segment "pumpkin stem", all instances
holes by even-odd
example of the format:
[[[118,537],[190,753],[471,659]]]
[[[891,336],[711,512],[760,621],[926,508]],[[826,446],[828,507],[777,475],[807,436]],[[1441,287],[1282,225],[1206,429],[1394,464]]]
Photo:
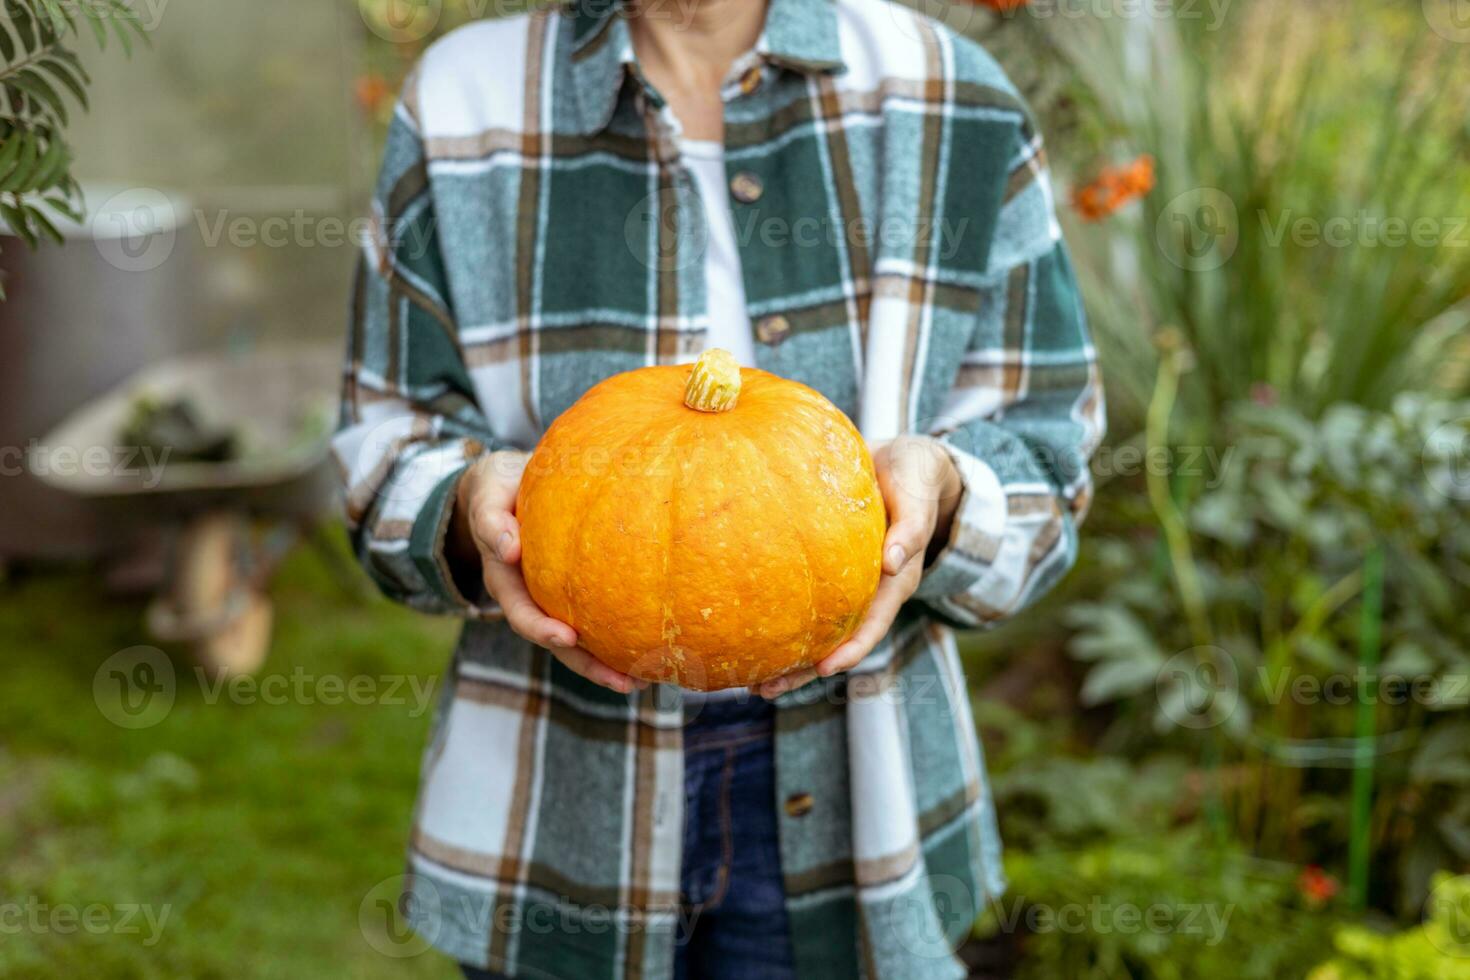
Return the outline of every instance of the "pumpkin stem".
[[[726,350],[715,348],[704,352],[693,366],[685,391],[684,402],[687,407],[698,411],[714,413],[729,411],[734,408],[740,394],[741,384],[740,366],[734,356]]]

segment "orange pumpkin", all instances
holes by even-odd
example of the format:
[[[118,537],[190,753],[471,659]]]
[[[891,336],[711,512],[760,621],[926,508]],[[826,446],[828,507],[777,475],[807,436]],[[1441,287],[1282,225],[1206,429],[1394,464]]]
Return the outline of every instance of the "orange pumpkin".
[[[694,365],[650,367],[614,376],[595,386],[552,424],[526,467],[516,505],[522,533],[522,567],[531,595],[547,613],[577,629],[581,645],[612,667],[638,678],[705,690],[755,684],[817,662],[851,635],[864,616],[879,582],[886,515],[866,444],[847,417],[815,390],[759,370],[741,368],[726,351],[711,350]]]

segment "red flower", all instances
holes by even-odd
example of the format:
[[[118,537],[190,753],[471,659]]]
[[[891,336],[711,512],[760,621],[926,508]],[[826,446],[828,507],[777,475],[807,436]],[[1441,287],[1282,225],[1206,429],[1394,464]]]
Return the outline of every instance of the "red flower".
[[[1144,154],[1125,166],[1102,168],[1094,180],[1073,190],[1072,205],[1085,220],[1098,221],[1111,215],[1128,202],[1148,194],[1155,185],[1155,165],[1152,156]]]
[[[1297,880],[1297,888],[1309,907],[1314,909],[1322,907],[1334,897],[1341,888],[1338,880],[1318,866],[1310,865],[1302,870]]]

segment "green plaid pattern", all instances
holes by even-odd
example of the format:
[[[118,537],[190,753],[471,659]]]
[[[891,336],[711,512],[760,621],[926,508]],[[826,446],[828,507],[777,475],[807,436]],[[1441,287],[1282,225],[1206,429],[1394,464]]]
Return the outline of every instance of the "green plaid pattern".
[[[486,594],[460,594],[442,551],[454,485],[469,461],[490,449],[532,447],[548,424],[590,387],[615,372],[695,358],[706,339],[702,203],[679,157],[674,117],[640,76],[617,0],[577,0],[577,6],[470,25],[434,45],[408,83],[391,130],[354,298],[341,427],[335,439],[353,542],[365,568],[385,593],[416,608],[466,619],[426,754],[410,847],[406,909],[417,930],[450,956],[518,978],[669,978],[679,921],[683,706],[679,690],[661,687],[623,697],[586,683],[510,632]],[[1070,264],[1057,227],[1043,150],[1023,105],[997,65],[975,44],[884,0],[772,0],[759,45],[734,66],[725,92],[727,169],[745,191],[730,196],[760,367],[820,389],[872,439],[930,433],[948,448],[966,485],[952,535],[884,643],[857,670],[781,697],[776,742],[783,869],[797,962],[803,977],[962,977],[953,952],[981,904],[1004,888],[994,814],[952,629],[994,623],[1041,595],[1070,566],[1091,490],[1086,462],[1103,433],[1101,390]]]

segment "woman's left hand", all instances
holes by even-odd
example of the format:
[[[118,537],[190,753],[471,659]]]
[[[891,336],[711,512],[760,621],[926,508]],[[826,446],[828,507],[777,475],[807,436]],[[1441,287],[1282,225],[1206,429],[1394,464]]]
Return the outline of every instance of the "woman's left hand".
[[[964,486],[948,452],[933,438],[906,436],[872,446],[873,461],[890,524],[883,545],[882,577],[868,613],[853,635],[814,667],[802,669],[751,688],[768,699],[802,686],[819,676],[825,677],[848,670],[859,664],[886,635],[903,604],[918,588],[932,543],[946,541]]]

